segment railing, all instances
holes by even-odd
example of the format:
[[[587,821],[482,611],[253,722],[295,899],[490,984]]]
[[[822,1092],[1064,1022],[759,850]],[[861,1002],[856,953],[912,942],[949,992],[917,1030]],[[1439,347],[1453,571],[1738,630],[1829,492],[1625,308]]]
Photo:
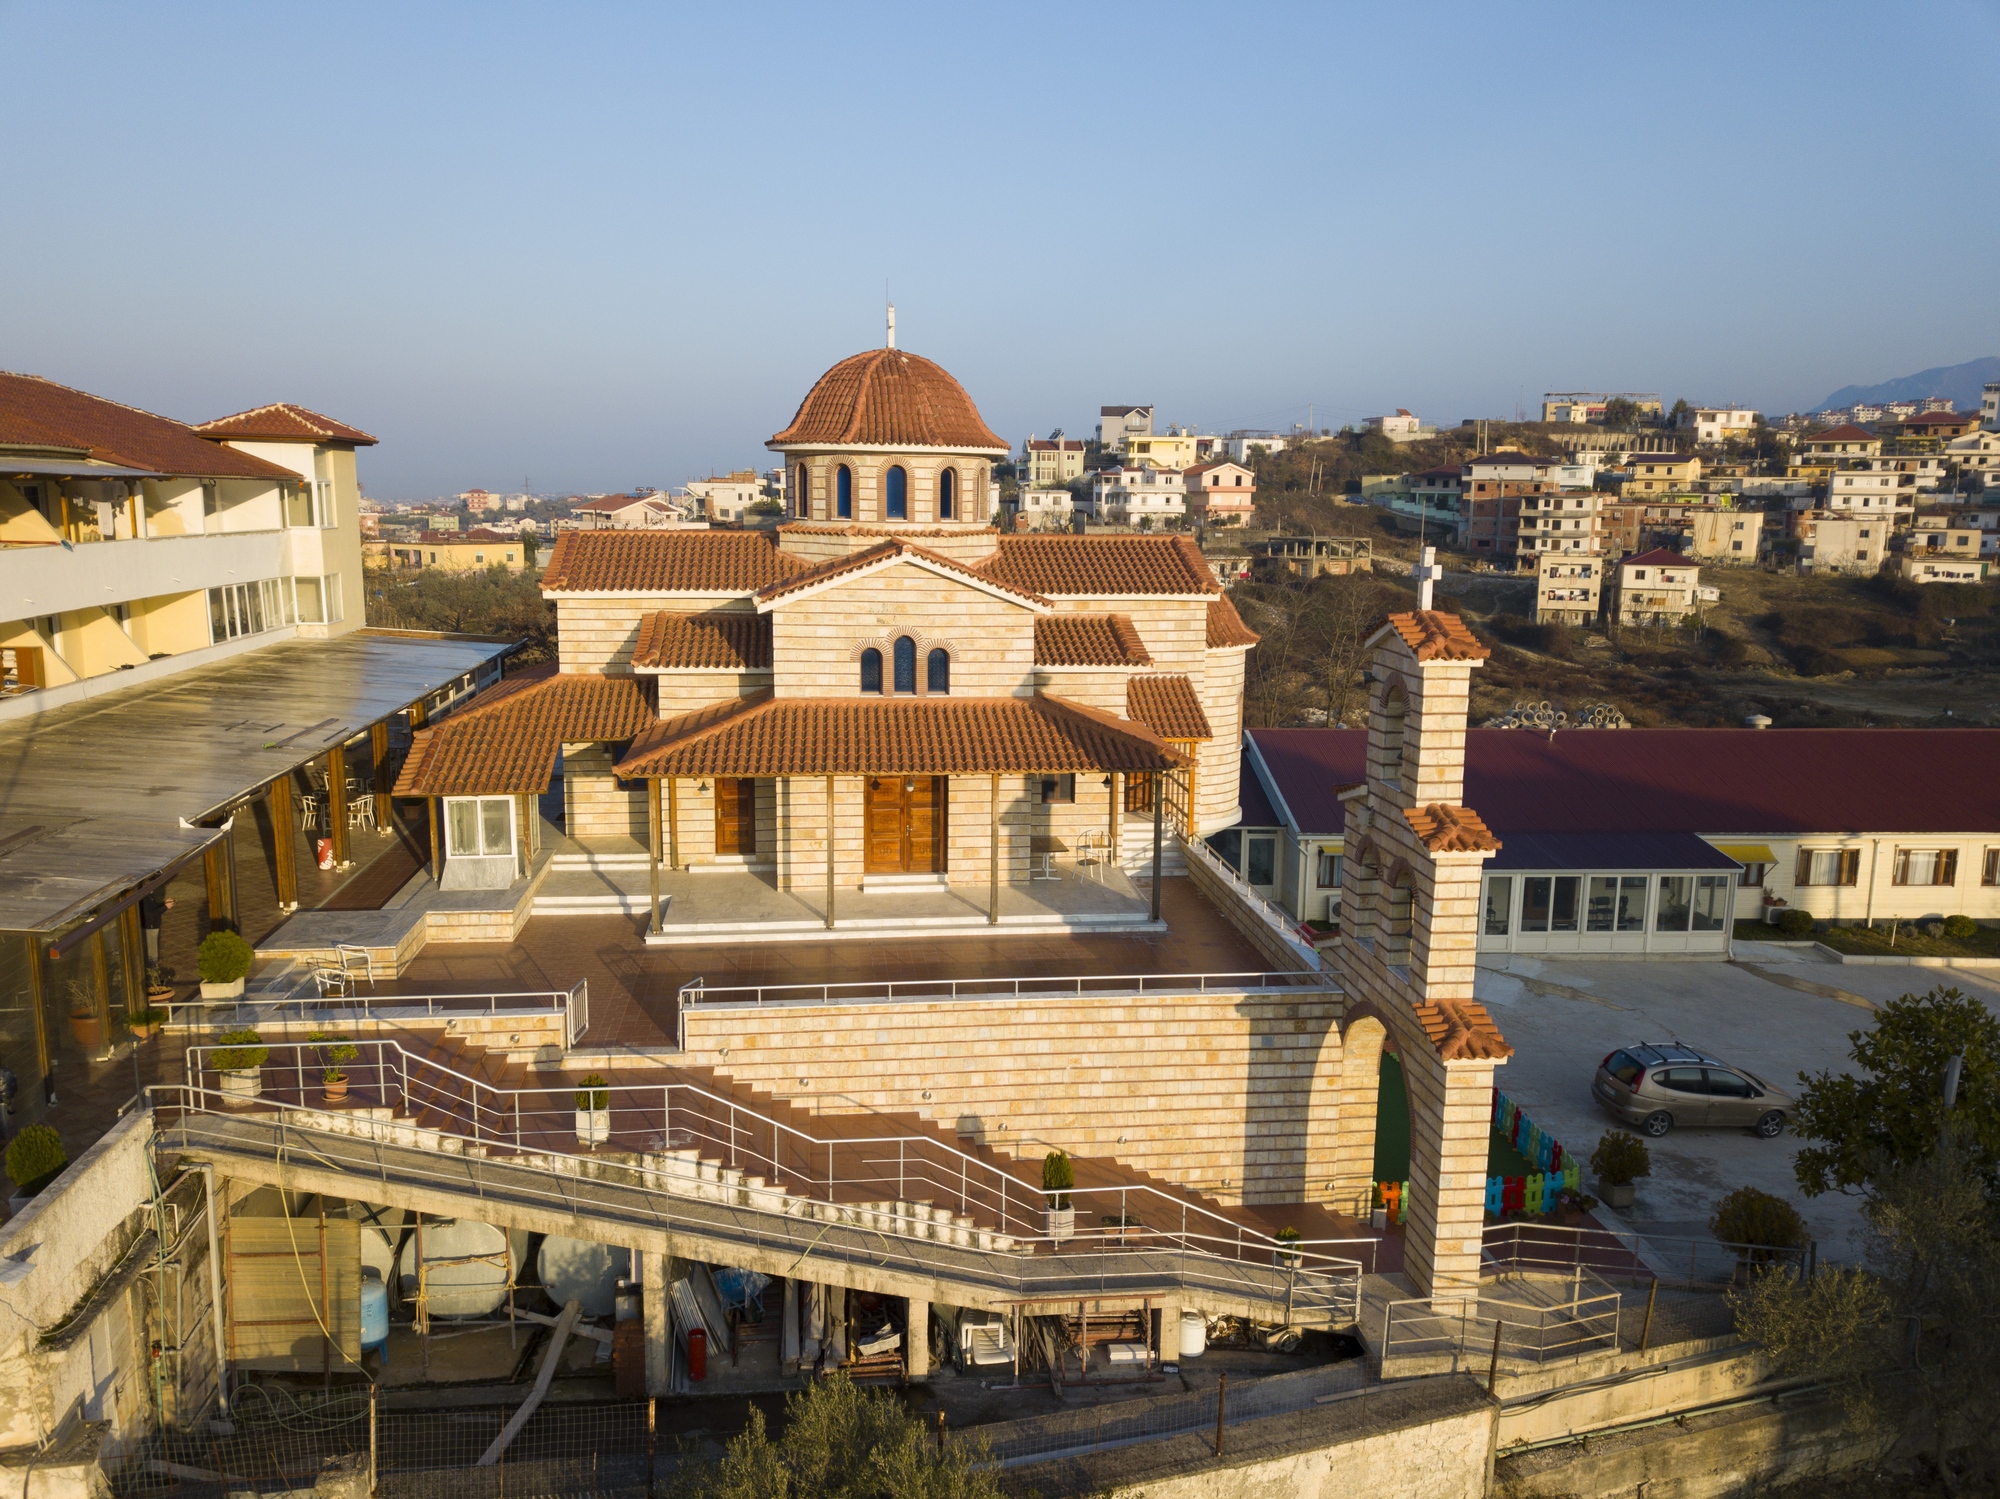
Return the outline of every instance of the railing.
[[[1644,1235],[1595,1228],[1514,1222],[1489,1225],[1482,1233],[1482,1276],[1587,1274],[1603,1281],[1638,1286],[1656,1283],[1663,1288],[1690,1291],[1717,1290],[1740,1284],[1752,1270],[1787,1264],[1809,1278],[1816,1266],[1816,1243],[1780,1249],[1724,1242],[1712,1238]]]
[[[1255,892],[1244,882],[1239,874],[1208,847],[1204,838],[1179,838],[1187,857],[1201,862],[1211,873],[1231,885],[1233,896],[1288,940],[1303,944],[1309,952],[1314,950],[1315,936],[1281,906]]]
[[[1165,1251],[1269,1269],[1267,1290],[1302,1310],[1324,1310],[1342,1326],[1358,1317],[1360,1261],[1325,1249],[1372,1247],[1372,1241],[1283,1242],[1152,1186],[1070,1188],[1073,1218],[1102,1225],[1073,1232],[1048,1212],[1046,1192],[999,1167],[923,1135],[816,1137],[688,1083],[609,1084],[603,1088],[500,1088],[409,1052],[394,1040],[363,1040],[345,1065],[346,1098],[333,1108],[313,1096],[308,1074],[325,1070],[323,1048],[307,1043],[272,1043],[258,1086],[277,1090],[251,1098],[228,1092],[213,1066],[214,1045],[187,1049],[187,1083],[149,1090],[163,1106],[186,1114],[237,1113],[245,1106],[272,1112],[282,1129],[300,1128],[291,1115],[309,1110],[318,1141],[340,1128],[359,1138],[421,1137],[435,1153],[463,1156],[465,1145],[520,1154],[559,1184],[602,1173],[606,1158],[574,1150],[620,1137],[645,1143],[627,1157],[644,1190],[662,1198],[699,1198],[798,1222],[842,1224],[879,1235],[935,1239],[940,1228],[953,1244],[1012,1251]],[[371,1105],[412,1116],[388,1123],[356,1112]]]
[[[1453,1369],[1500,1361],[1542,1364],[1618,1349],[1621,1295],[1584,1275],[1574,1280],[1568,1297],[1544,1302],[1481,1296],[1445,1310],[1426,1300],[1392,1301],[1385,1307],[1380,1359],[1386,1370],[1392,1358],[1448,1359]]]
[[[1090,994],[1113,995],[1163,993],[1193,994],[1273,989],[1316,990],[1330,987],[1324,974],[1292,971],[1247,971],[1211,973],[1086,975],[861,981],[826,984],[763,985],[714,988],[698,977],[679,990],[682,1005],[751,1007],[933,1000],[1004,999]]]
[[[535,1015],[558,1012],[564,1016],[565,1046],[573,1046],[588,1029],[588,980],[583,978],[571,990],[409,995],[349,995],[304,993],[284,997],[252,994],[225,999],[185,998],[164,1002],[171,1018],[180,1011],[267,1012],[278,1018],[285,1009],[297,1009],[303,1015],[324,1013],[354,1020],[404,1022],[420,1016],[426,1019],[460,1015]]]

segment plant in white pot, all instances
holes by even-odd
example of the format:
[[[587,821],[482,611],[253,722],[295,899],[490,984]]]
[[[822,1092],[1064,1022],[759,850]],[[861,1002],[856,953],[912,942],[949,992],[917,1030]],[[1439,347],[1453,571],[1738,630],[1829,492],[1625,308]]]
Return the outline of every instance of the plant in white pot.
[[[210,1064],[218,1073],[222,1093],[228,1101],[250,1101],[261,1095],[261,1071],[270,1053],[255,1030],[246,1028],[228,1032],[220,1037],[218,1047],[210,1056]]]
[[[253,949],[239,934],[219,927],[207,935],[198,948],[198,966],[201,979],[201,994],[204,999],[220,999],[242,996],[245,986],[244,981],[254,961]]]
[[[1302,1236],[1300,1230],[1294,1227],[1286,1227],[1276,1231],[1275,1240],[1274,1263],[1281,1267],[1298,1266],[1302,1261],[1302,1253],[1298,1246]]]
[[[1646,1144],[1635,1135],[1621,1130],[1610,1130],[1603,1135],[1590,1157],[1590,1165],[1598,1180],[1601,1199],[1611,1208],[1627,1208],[1633,1204],[1635,1193],[1633,1184],[1638,1178],[1650,1175],[1650,1160]]]
[[[583,1078],[583,1085],[575,1093],[576,1112],[575,1125],[579,1144],[591,1146],[608,1141],[610,1133],[610,1111],[607,1079],[602,1074],[592,1073]]]
[[[1046,1154],[1042,1168],[1043,1187],[1047,1195],[1046,1230],[1048,1239],[1061,1244],[1074,1236],[1074,1208],[1070,1192],[1075,1183],[1073,1163],[1066,1153],[1056,1150]]]

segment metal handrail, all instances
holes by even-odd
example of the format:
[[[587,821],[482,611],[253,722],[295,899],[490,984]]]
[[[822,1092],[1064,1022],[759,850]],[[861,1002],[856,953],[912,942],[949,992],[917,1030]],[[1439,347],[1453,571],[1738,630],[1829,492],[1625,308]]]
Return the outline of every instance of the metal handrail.
[[[1600,1279],[1615,1277],[1634,1282],[1645,1280],[1691,1289],[1732,1281],[1743,1265],[1791,1264],[1809,1277],[1816,1267],[1816,1241],[1783,1249],[1694,1236],[1666,1236],[1592,1227],[1516,1222],[1487,1225],[1482,1232],[1481,1276],[1502,1276],[1512,1273],[1586,1273]],[[1712,1263],[1720,1257],[1728,1273],[1703,1277],[1699,1270],[1704,1259]]]
[[[1325,989],[1333,987],[1329,974],[1316,972],[1276,970],[1208,973],[1132,974],[950,978],[746,986],[714,988],[698,977],[679,991],[685,1005],[756,1007],[792,1004],[873,1002],[878,1000],[999,999],[1099,992],[1111,994],[1173,992],[1196,993],[1256,988]],[[786,999],[765,997],[796,992],[798,997]]]
[[[565,1042],[573,1046],[588,1027],[588,982],[586,977],[569,990],[407,995],[375,995],[303,994],[286,997],[247,994],[226,999],[187,998],[163,1002],[170,1015],[177,1010],[232,1010],[240,1008],[279,1010],[293,1006],[303,1010],[340,1010],[360,1020],[407,1019],[412,1012],[420,1012],[427,1018],[456,1014],[532,1014],[562,1012],[565,1017]],[[507,1006],[504,1001],[540,1002]]]
[[[1207,864],[1212,872],[1232,886],[1233,895],[1289,940],[1300,942],[1312,950],[1315,939],[1312,933],[1281,906],[1249,887],[1242,877],[1201,840],[1175,834],[1185,853]]]
[[[714,1145],[729,1170],[743,1172],[748,1161],[782,1192],[835,1204],[839,1188],[887,1190],[893,1178],[896,1202],[923,1201],[910,1187],[959,1200],[961,1214],[976,1206],[995,1216],[1016,1241],[1058,1243],[1087,1238],[1125,1243],[1161,1230],[1141,1228],[1137,1237],[1124,1227],[1132,1207],[1160,1206],[1178,1215],[1179,1228],[1167,1236],[1182,1245],[1190,1239],[1231,1244],[1239,1261],[1247,1253],[1272,1256],[1272,1263],[1342,1276],[1361,1273],[1360,1261],[1312,1252],[1302,1241],[1280,1240],[1149,1185],[1064,1189],[1065,1197],[1093,1197],[1118,1206],[1119,1228],[1053,1237],[1026,1214],[1049,1195],[1043,1188],[928,1136],[901,1134],[825,1138],[814,1136],[690,1083],[612,1084],[580,1090],[574,1082],[538,1088],[500,1088],[403,1048],[396,1040],[372,1039],[353,1042],[363,1054],[343,1070],[370,1077],[385,1103],[392,1087],[399,1104],[412,1112],[434,1108],[471,1131],[416,1126],[423,1131],[546,1159],[596,1160],[547,1148],[531,1136],[575,1122],[581,1109],[522,1106],[523,1099],[602,1092],[605,1136],[620,1104],[639,1119],[627,1132],[655,1136],[667,1152]],[[292,1052],[290,1064],[276,1063],[279,1072],[291,1072],[299,1102],[272,1102],[273,1107],[308,1110],[305,1074],[322,1066],[315,1043],[275,1042],[267,1050]],[[190,1090],[203,1099],[226,1095],[201,1083],[216,1045],[189,1046],[184,1056]],[[884,1168],[865,1175],[843,1175],[836,1167],[837,1152],[878,1151],[862,1157],[862,1165]],[[822,1176],[815,1167],[822,1154],[827,1168]]]
[[[1391,1300],[1384,1308],[1381,1356],[1385,1364],[1394,1356],[1419,1353],[1503,1356],[1543,1363],[1552,1358],[1580,1358],[1593,1351],[1618,1348],[1622,1296],[1612,1289],[1585,1296],[1580,1282],[1568,1301],[1544,1305],[1502,1300],[1486,1296],[1461,1302],[1456,1310],[1439,1310],[1431,1299]],[[1403,1325],[1402,1348],[1398,1348],[1397,1325],[1399,1311]],[[1431,1331],[1411,1331],[1412,1324],[1431,1324]]]

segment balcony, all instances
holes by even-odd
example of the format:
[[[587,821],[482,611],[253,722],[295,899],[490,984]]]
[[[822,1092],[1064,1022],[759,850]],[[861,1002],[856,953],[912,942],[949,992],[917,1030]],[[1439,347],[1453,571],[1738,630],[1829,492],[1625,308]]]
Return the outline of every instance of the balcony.
[[[0,614],[10,618],[47,615],[279,576],[285,572],[286,532],[270,530],[209,535],[131,539],[70,546],[62,543],[0,546],[0,598],[9,601]]]

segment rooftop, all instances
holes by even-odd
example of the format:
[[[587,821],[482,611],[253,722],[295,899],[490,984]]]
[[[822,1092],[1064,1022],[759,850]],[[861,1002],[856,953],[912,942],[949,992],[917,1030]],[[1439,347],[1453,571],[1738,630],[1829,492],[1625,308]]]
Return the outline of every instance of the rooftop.
[[[357,446],[376,445],[377,439],[368,433],[299,405],[280,402],[196,425],[192,430],[204,438],[281,441],[336,442]]]
[[[96,461],[162,475],[264,479],[299,483],[299,473],[203,437],[185,423],[88,394],[35,375],[0,372],[0,445],[66,450]]]
[[[989,429],[961,384],[935,362],[893,348],[877,348],[844,359],[822,375],[805,397],[790,424],[767,441],[769,446],[836,446],[901,447],[1008,453],[1012,446]]]

